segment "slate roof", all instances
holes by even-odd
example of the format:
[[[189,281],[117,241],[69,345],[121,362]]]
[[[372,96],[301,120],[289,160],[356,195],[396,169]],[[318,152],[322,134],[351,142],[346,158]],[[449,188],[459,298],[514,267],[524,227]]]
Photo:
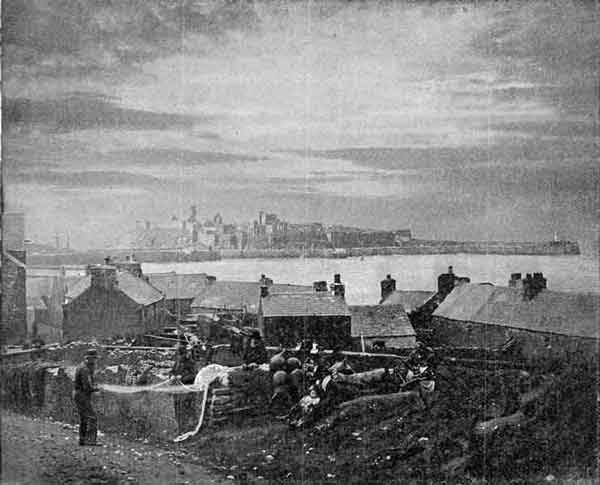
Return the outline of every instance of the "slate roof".
[[[169,273],[151,273],[146,275],[153,286],[162,292],[167,300],[180,299],[192,299],[203,293],[207,285],[207,273],[189,274],[179,274],[171,272]]]
[[[214,308],[230,310],[239,310],[245,308],[248,313],[257,313],[260,294],[260,282],[220,281],[217,280],[206,287],[205,291],[194,299],[191,306],[193,308]],[[312,287],[308,286],[281,284],[274,284],[269,287],[270,293],[295,292],[304,292],[313,291]]]
[[[464,284],[454,288],[432,315],[453,320],[492,324],[533,331],[589,338],[600,338],[600,294],[559,292],[543,290],[531,300],[524,299],[520,289],[496,286],[489,284]]]
[[[77,297],[90,287],[91,281],[91,275],[86,275],[80,277],[76,280],[66,284],[67,290],[65,296],[66,300],[71,300]]]
[[[405,310],[408,313],[412,312],[420,307],[436,294],[436,291],[414,290],[415,291],[407,290],[396,290],[387,297],[381,304],[384,305],[401,305]]]
[[[352,314],[351,334],[353,338],[362,336],[366,337],[414,337],[416,334],[409,320],[406,312],[402,305],[370,305],[350,306],[350,310]]]
[[[163,299],[163,294],[157,289],[143,279],[137,277],[126,271],[117,271],[117,279],[118,289],[125,294],[135,302],[144,306],[152,304]],[[82,277],[69,287],[67,288],[66,299],[70,301],[78,297],[86,291],[91,285],[91,276],[87,275]]]
[[[277,293],[275,289],[271,289],[272,294],[266,297],[261,299],[262,313],[264,317],[275,317],[284,316],[288,317],[315,316],[350,316],[350,312],[348,307],[343,299],[332,295],[327,292],[317,292],[313,291],[307,292]]]

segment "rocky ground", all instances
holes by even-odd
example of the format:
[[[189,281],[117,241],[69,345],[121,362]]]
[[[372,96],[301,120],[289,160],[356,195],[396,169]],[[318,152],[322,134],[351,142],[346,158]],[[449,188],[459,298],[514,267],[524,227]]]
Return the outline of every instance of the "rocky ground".
[[[214,484],[232,482],[218,477],[212,472],[194,462],[194,458],[185,456],[183,451],[175,449],[167,450],[153,445],[130,441],[114,435],[102,435],[99,439],[103,446],[91,447],[82,447],[78,445],[77,427],[49,420],[28,417],[3,411],[1,424],[2,438],[2,484],[192,484]]]

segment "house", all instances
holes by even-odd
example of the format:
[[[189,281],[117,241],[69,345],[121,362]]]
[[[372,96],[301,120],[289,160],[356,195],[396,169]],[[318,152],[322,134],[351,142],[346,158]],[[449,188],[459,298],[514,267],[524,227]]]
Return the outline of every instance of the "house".
[[[112,338],[116,336],[137,336],[161,328],[165,320],[165,296],[143,278],[135,275],[127,270],[119,269],[113,265],[106,264],[88,266],[88,275],[83,277],[69,288],[65,297],[66,302],[63,306],[63,341],[85,338]]]
[[[273,283],[270,279],[266,278],[262,275],[263,283],[260,281],[253,282],[235,281],[218,281],[213,278],[209,277],[206,289],[191,302],[191,313],[224,312],[240,316],[245,315],[256,321],[258,313],[261,290],[261,286],[265,282],[274,293],[313,291],[310,286],[282,284]]]
[[[206,273],[190,274],[180,274],[173,272],[167,273],[151,273],[146,275],[150,284],[162,292],[165,297],[165,306],[168,312],[179,318],[190,313],[193,299],[204,292],[208,284],[208,276]]]
[[[0,344],[10,344],[23,342],[27,337],[26,281],[26,253],[24,240],[25,228],[24,214],[19,212],[3,212],[1,219],[1,226],[0,230],[2,251],[0,268],[1,294],[0,304],[1,308],[0,323],[1,329]]]
[[[512,274],[508,287],[495,286],[491,284],[465,284],[455,287],[434,312],[431,325],[437,341],[441,344],[458,347],[501,348],[509,342],[515,342],[525,357],[565,357],[571,354],[596,355],[600,341],[600,328],[598,324],[598,317],[600,310],[600,294],[556,292],[546,289],[546,280],[541,273],[528,274],[523,280],[520,273]]]
[[[45,275],[28,274],[26,280],[28,315],[28,327],[31,331],[31,337],[40,337],[46,342],[58,342],[62,339],[63,306],[67,289],[81,280],[81,276],[65,276],[64,269],[53,275]]]
[[[27,336],[26,274],[25,255],[25,251],[17,251],[7,250],[2,252],[1,273],[1,311],[2,333],[2,343],[12,344],[17,343],[24,342]]]
[[[370,305],[350,306],[352,318],[351,333],[354,347],[366,351],[376,348],[414,348],[416,344],[416,334],[402,305],[389,305]]]
[[[274,287],[263,286],[260,301],[258,315],[258,325],[262,335],[268,345],[281,345],[285,347],[295,347],[298,343],[308,340],[315,342],[322,348],[351,348],[351,313],[342,296],[325,291],[319,291],[289,292],[277,293]]]

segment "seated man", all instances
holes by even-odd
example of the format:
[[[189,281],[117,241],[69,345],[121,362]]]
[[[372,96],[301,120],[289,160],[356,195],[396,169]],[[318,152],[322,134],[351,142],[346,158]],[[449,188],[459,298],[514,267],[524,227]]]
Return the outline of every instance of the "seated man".
[[[289,414],[286,417],[290,426],[295,427],[300,427],[311,422],[313,420],[317,418],[316,412],[321,401],[318,388],[316,385],[312,385],[309,389],[309,394],[305,396],[291,409]]]

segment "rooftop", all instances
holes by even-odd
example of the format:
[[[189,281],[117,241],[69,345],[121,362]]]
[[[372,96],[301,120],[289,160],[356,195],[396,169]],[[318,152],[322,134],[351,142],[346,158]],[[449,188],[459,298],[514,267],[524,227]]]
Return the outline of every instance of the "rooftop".
[[[409,313],[417,309],[427,302],[432,297],[437,293],[435,291],[417,290],[396,290],[389,295],[381,304],[384,305],[399,305],[403,306],[406,312]]]
[[[365,337],[411,337],[416,335],[414,330],[402,305],[369,305],[351,306],[350,310],[352,314],[352,324],[351,331],[352,337],[360,337],[361,335]]]
[[[178,274],[174,272],[169,273],[153,273],[147,274],[150,283],[164,294],[167,300],[176,299],[192,299],[203,293],[207,285],[207,273],[189,274]]]
[[[524,299],[521,289],[502,287],[486,284],[464,284],[457,287],[452,291],[434,312],[433,316],[454,320],[492,324],[533,331],[589,338],[600,338],[600,327],[598,323],[598,317],[600,310],[600,294],[556,292],[544,289],[531,300]]]
[[[138,304],[143,305],[149,305],[163,299],[164,298],[161,292],[143,279],[137,277],[126,271],[117,271],[117,288]],[[70,301],[78,297],[86,291],[91,285],[91,276],[87,275],[82,277],[71,285],[67,287],[66,299]]]
[[[194,299],[192,303],[192,308],[214,308],[230,310],[236,310],[245,309],[251,313],[257,313],[260,294],[260,282],[222,281],[217,280],[206,287],[205,291]],[[274,284],[269,287],[269,291],[273,293],[294,292],[302,292],[313,291],[311,286],[280,284]]]
[[[264,317],[270,317],[285,316],[290,317],[299,316],[349,316],[350,312],[348,307],[342,298],[334,296],[327,292],[317,292],[313,291],[295,292],[277,293],[274,285],[270,289],[271,294],[266,297],[261,299],[262,313]]]

